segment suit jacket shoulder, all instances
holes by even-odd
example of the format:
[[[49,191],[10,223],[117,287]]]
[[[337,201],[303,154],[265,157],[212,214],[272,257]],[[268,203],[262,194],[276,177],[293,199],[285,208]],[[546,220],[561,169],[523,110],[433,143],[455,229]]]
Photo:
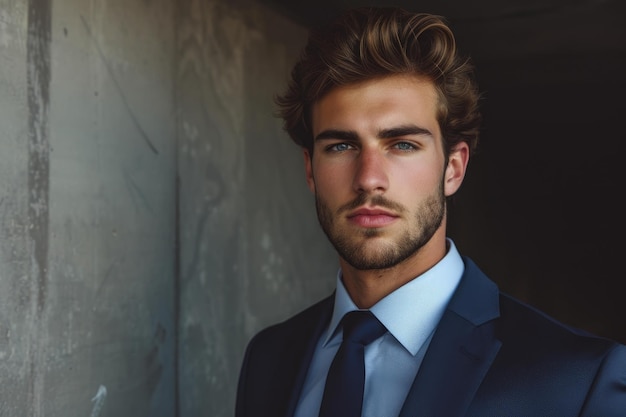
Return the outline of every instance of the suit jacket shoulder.
[[[583,330],[566,325],[541,311],[504,293],[499,294],[500,316],[494,322],[494,337],[501,342],[501,347],[472,403],[472,409],[481,410],[475,415],[484,415],[485,410],[498,410],[499,415],[515,416],[532,415],[626,417],[626,347],[614,341],[591,334]]]
[[[399,417],[473,417],[496,416],[519,417],[537,416],[580,417],[626,417],[626,347],[617,343],[565,325],[534,308],[500,291],[469,258],[464,258],[465,272],[436,330]]]
[[[273,417],[291,415],[295,409],[314,350],[317,341],[330,319],[332,313],[334,294],[282,322],[263,329],[252,338],[247,347],[240,374],[236,403],[236,416]]]

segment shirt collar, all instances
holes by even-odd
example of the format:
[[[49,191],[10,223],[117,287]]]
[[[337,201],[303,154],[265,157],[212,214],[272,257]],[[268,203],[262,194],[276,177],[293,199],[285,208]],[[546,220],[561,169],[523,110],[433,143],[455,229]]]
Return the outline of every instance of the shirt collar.
[[[375,304],[370,310],[386,327],[389,331],[412,355],[416,354],[435,329],[464,272],[464,264],[452,240],[447,238],[448,250],[446,255],[430,269],[391,293]],[[336,290],[333,313],[323,345],[327,345],[338,332],[338,326],[345,313],[358,309],[350,297],[341,280],[341,271],[339,269],[336,280]]]

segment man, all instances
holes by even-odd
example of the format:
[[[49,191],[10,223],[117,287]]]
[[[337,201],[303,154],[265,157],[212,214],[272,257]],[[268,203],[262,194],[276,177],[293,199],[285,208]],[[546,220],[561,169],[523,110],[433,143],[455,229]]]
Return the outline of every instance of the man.
[[[601,417],[626,416],[626,346],[570,328],[499,291],[469,258],[462,257],[446,234],[446,201],[461,185],[479,134],[478,93],[471,64],[457,55],[453,34],[440,17],[392,8],[361,8],[348,11],[328,26],[312,33],[300,61],[294,66],[288,92],[277,99],[287,132],[303,149],[307,184],[314,194],[320,224],[339,255],[340,269],[334,294],[292,318],[262,331],[248,345],[241,372],[236,405],[236,417],[329,416],[408,417],[499,416]],[[351,351],[353,320],[355,310],[381,331]],[[348,362],[358,370],[341,374],[337,369],[360,350],[362,357]],[[365,381],[345,382],[349,379],[364,373]]]

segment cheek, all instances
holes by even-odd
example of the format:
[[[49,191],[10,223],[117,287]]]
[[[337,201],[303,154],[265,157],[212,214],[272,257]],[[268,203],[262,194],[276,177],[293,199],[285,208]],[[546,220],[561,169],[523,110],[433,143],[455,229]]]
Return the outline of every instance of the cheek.
[[[349,188],[351,183],[349,172],[343,164],[330,164],[326,163],[322,164],[318,163],[313,163],[313,175],[315,184],[316,192],[321,195],[337,194],[344,188]]]
[[[340,190],[346,183],[346,179],[340,179],[340,177],[333,176],[325,174],[326,175],[316,175],[315,180],[316,190],[318,194],[323,195],[328,195],[337,194]]]
[[[414,195],[418,196],[430,192],[435,188],[439,188],[442,180],[442,170],[432,164],[422,163],[418,161],[411,161],[412,163],[403,164],[402,166],[398,166],[393,171],[393,181],[398,187],[402,188],[407,195]]]

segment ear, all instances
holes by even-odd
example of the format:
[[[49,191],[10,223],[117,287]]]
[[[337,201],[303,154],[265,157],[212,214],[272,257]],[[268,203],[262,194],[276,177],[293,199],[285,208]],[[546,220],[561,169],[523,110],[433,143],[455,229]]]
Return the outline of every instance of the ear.
[[[305,148],[303,151],[304,160],[305,168],[306,181],[308,186],[312,193],[315,193],[315,183],[313,175],[312,160],[312,156],[309,151]]]
[[[446,197],[453,195],[460,187],[464,179],[469,159],[469,145],[465,142],[459,142],[451,151],[444,176],[444,192]]]

